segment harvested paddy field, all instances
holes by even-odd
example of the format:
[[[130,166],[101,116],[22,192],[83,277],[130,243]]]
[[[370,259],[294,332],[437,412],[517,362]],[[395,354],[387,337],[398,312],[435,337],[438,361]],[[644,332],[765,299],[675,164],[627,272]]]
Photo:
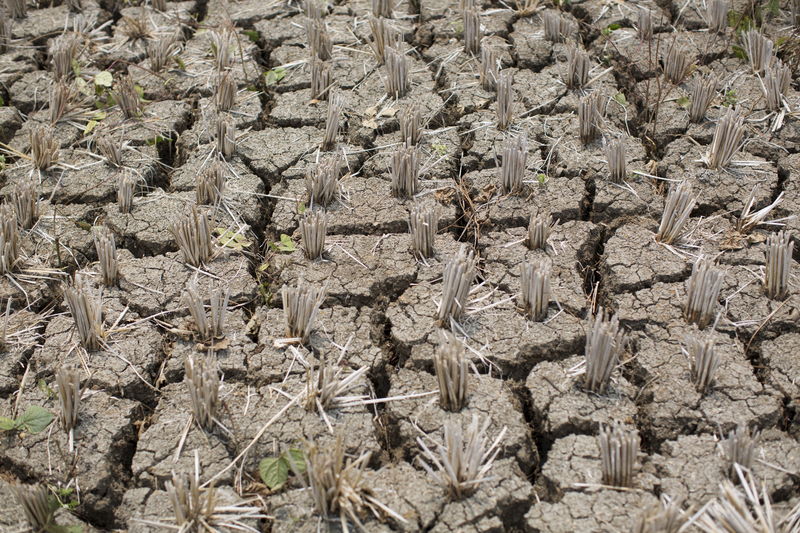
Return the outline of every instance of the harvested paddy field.
[[[800,3],[796,0],[349,0],[325,1],[5,0],[0,29],[0,343],[0,532],[193,531],[668,532],[800,533],[800,245]]]

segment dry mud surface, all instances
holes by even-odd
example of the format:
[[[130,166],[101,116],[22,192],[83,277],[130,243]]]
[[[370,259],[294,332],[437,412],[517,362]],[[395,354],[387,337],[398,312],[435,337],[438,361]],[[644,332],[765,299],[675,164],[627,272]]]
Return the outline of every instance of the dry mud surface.
[[[502,70],[513,74],[513,119],[507,131],[497,129],[497,94],[480,86],[480,58],[464,52],[462,5],[458,0],[396,0],[389,23],[405,43],[410,91],[398,100],[385,95],[386,70],[372,54],[369,0],[335,0],[322,11],[332,46],[329,75],[343,101],[342,121],[332,149],[321,150],[329,102],[312,99],[305,12],[293,0],[171,1],[159,12],[146,1],[85,0],[28,5],[27,17],[13,20],[0,57],[0,138],[5,156],[0,192],[10,205],[21,187],[34,183],[39,218],[20,231],[19,261],[0,281],[4,339],[0,362],[0,415],[14,419],[36,405],[56,416],[49,426],[36,433],[20,428],[0,432],[0,531],[19,532],[29,527],[11,488],[23,484],[47,486],[62,502],[54,520],[77,531],[177,531],[167,483],[180,472],[215,482],[218,506],[246,501],[258,516],[241,522],[256,531],[341,530],[338,516],[321,517],[298,475],[272,492],[259,475],[259,460],[313,443],[330,448],[339,435],[349,457],[371,452],[364,482],[393,514],[361,512],[365,531],[629,531],[639,513],[667,496],[693,512],[716,496],[728,470],[719,439],[740,425],[762,432],[750,471],[780,512],[796,504],[800,493],[800,303],[796,247],[787,297],[768,299],[762,285],[770,224],[740,233],[736,223],[752,190],[755,212],[780,198],[769,220],[798,214],[800,205],[799,44],[791,2],[732,2],[727,29],[709,32],[705,2],[669,0],[543,2],[526,13],[509,1],[477,0],[484,46],[496,49]],[[454,414],[439,407],[434,363],[443,267],[465,242],[479,255],[478,277],[467,314],[453,330],[467,343],[471,369],[467,407]],[[199,269],[185,264],[171,227],[197,203],[196,178],[217,160],[217,35],[232,27],[227,73],[237,90],[228,118],[235,127],[235,152],[222,162],[226,183],[222,200],[210,207],[215,255]],[[466,498],[454,499],[419,464],[421,434],[440,441],[446,421],[467,425],[474,415],[491,418],[490,439],[507,429],[488,479]],[[696,392],[683,342],[691,329],[682,312],[693,264],[703,254],[725,271],[713,333],[721,363],[707,393]],[[412,203],[390,192],[392,156],[400,141],[398,116],[413,103],[423,115],[418,202],[437,206],[441,216],[434,257],[421,262],[412,254],[408,223]],[[101,349],[86,351],[63,295],[77,272],[99,293],[100,271],[93,235],[103,226],[114,235],[118,250],[119,284],[103,288]],[[600,305],[617,313],[629,341],[605,394],[587,394],[574,370],[583,360],[589,316]],[[298,225],[309,204],[305,175],[333,152],[347,165],[328,213],[326,252],[321,261],[304,258]],[[762,82],[743,55],[739,29],[757,23],[792,72],[779,115],[766,105]],[[602,484],[599,427],[615,421],[638,430],[642,444],[632,486],[622,491]],[[207,352],[222,377],[217,425],[209,432],[193,420],[183,360]],[[328,287],[308,342],[287,348],[280,287],[304,281]],[[341,373],[366,368],[348,394],[374,399],[320,412],[294,403],[321,362]],[[515,305],[523,262],[547,258],[552,264],[553,303],[544,322],[532,322]],[[197,340],[183,293],[192,282],[205,301],[217,287],[230,290],[224,339],[205,344]],[[664,246],[655,239],[670,182],[689,180],[697,200],[681,246]],[[726,169],[710,170],[701,161],[711,146],[716,125],[732,105],[745,116],[745,142]],[[544,18],[559,12],[589,55],[589,85],[571,90],[564,84],[570,45],[545,40]],[[78,369],[83,388],[73,450],[61,424],[57,371],[66,364]],[[527,135],[528,157],[522,192],[501,195],[499,161],[507,138]],[[66,113],[53,122],[54,51],[63,32],[77,47],[63,80],[73,93]],[[704,120],[690,124],[687,107],[693,82],[710,73],[720,81]],[[586,145],[579,140],[578,101],[596,93],[604,111],[598,138]],[[31,133],[44,126],[59,147],[58,162],[41,172],[31,164]],[[558,221],[544,250],[529,250],[524,243],[530,216],[549,213]],[[143,106],[138,116],[126,119],[110,95],[127,71]],[[670,84],[662,74],[663,56],[673,46],[694,64],[685,80]],[[628,171],[622,183],[611,182],[604,145],[623,137]],[[149,46],[171,36],[176,40],[162,69],[154,68]],[[124,175],[136,182],[130,213],[119,210],[117,187]],[[108,164],[96,147],[102,138],[123,147],[120,166]],[[642,9],[651,12],[654,39],[640,42],[635,28]],[[789,218],[784,227],[796,238],[800,220]]]

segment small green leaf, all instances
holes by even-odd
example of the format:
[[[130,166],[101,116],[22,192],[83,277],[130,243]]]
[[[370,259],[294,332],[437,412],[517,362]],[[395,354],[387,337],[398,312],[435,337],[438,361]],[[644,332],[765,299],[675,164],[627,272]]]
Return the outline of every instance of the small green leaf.
[[[259,474],[263,482],[272,490],[276,490],[282,487],[288,479],[289,465],[286,459],[282,457],[277,458],[269,457],[261,460],[259,464]]]
[[[290,253],[296,251],[296,246],[294,242],[290,236],[285,234],[281,234],[280,241],[275,243],[275,247],[278,251],[283,252]]]
[[[178,69],[182,71],[186,71],[186,67],[185,63],[182,58],[178,56],[174,56],[174,60],[177,65],[178,65]]]
[[[53,421],[54,415],[42,407],[38,406],[30,406],[17,420],[17,427],[21,428],[30,433],[38,433],[44,430]]]
[[[86,125],[84,129],[84,135],[89,135],[93,129],[97,126],[98,122],[95,120],[90,120]]]
[[[306,209],[306,206],[304,202],[300,202],[298,205],[298,213],[301,214],[305,213]]]
[[[677,99],[677,104],[682,107],[688,107],[690,103],[690,99],[688,97],[684,96]]]
[[[222,227],[218,227],[213,230],[215,235],[218,237],[218,243],[222,246],[239,251],[249,247],[252,243],[252,242],[246,239],[244,235]]]
[[[113,84],[113,76],[111,72],[107,71],[101,71],[95,75],[94,80],[95,85],[106,88],[111,88]]]
[[[44,379],[39,379],[37,383],[37,386],[42,393],[46,394],[48,398],[53,397],[55,393],[52,388],[49,387]]]
[[[0,417],[0,430],[5,431],[13,430],[17,428],[17,422],[13,419],[6,417]]]
[[[260,34],[258,31],[254,30],[243,30],[242,33],[247,36],[250,41],[257,44],[260,39]]]
[[[613,97],[614,100],[618,103],[624,107],[627,106],[627,100],[625,96],[622,92],[617,92]]]
[[[300,474],[305,473],[306,469],[305,454],[303,450],[295,449],[290,449],[286,452],[284,452],[283,456],[286,457],[287,461],[290,465],[296,474]]]
[[[446,145],[442,144],[433,144],[432,147],[439,155],[443,157],[447,153],[447,149]]]
[[[72,58],[71,63],[72,70],[76,78],[81,76],[81,68],[80,64],[77,59],[73,59]]]
[[[268,86],[276,84],[282,80],[285,77],[286,73],[285,69],[279,67],[268,71],[264,73],[265,79],[265,84]]]
[[[538,174],[537,175],[537,179],[540,185],[544,185],[547,181],[548,179],[545,173],[540,173]]]
[[[740,59],[744,61],[748,61],[748,57],[746,51],[741,47],[736,45],[732,45],[732,51],[735,56]]]

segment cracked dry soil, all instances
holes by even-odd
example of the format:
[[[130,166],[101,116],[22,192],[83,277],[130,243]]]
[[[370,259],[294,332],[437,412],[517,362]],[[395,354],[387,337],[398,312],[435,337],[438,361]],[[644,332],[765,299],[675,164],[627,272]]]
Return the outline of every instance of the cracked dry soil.
[[[769,219],[800,215],[800,18],[797,3],[732,0],[726,29],[709,31],[706,1],[592,0],[525,2],[477,0],[483,47],[495,50],[500,70],[513,74],[511,127],[497,129],[498,94],[480,84],[481,59],[464,51],[463,0],[394,0],[387,19],[407,55],[409,93],[397,99],[386,95],[387,70],[372,53],[370,22],[375,0],[319,1],[332,49],[326,64],[344,110],[331,154],[320,149],[330,102],[311,99],[311,59],[304,8],[295,0],[196,0],[152,3],[142,0],[34,1],[0,33],[0,137],[4,155],[0,193],[9,205],[32,182],[37,206],[34,224],[19,228],[19,260],[0,280],[4,335],[0,357],[0,416],[14,419],[35,405],[55,416],[43,431],[0,430],[0,532],[31,529],[12,489],[19,484],[45,485],[60,502],[53,522],[76,531],[177,531],[168,486],[175,472],[215,481],[218,506],[248,501],[259,513],[240,525],[262,532],[342,530],[338,516],[320,517],[299,475],[272,491],[259,475],[259,461],[311,442],[330,447],[339,434],[349,458],[370,451],[364,482],[394,515],[361,513],[364,531],[499,532],[629,531],[640,512],[667,496],[695,511],[715,496],[728,470],[719,439],[740,425],[762,431],[751,470],[780,512],[800,501],[800,295],[796,245],[787,297],[770,301],[762,285],[770,224],[740,233],[737,220],[751,192],[755,211],[779,200]],[[480,257],[471,306],[455,331],[468,345],[470,394],[460,413],[440,408],[434,366],[443,268],[466,242]],[[467,424],[474,415],[491,418],[490,438],[507,431],[487,480],[465,499],[454,499],[420,466],[418,436],[441,440],[445,421]],[[226,115],[236,129],[234,154],[222,161],[225,184],[221,200],[207,208],[212,223],[214,256],[199,269],[186,264],[171,227],[198,202],[196,179],[217,160],[220,67],[237,91]],[[725,273],[712,334],[721,360],[716,379],[704,395],[695,390],[683,341],[692,331],[682,312],[693,263],[698,255],[713,258]],[[629,342],[605,394],[587,394],[573,371],[584,359],[588,318],[599,305],[617,313]],[[321,259],[306,259],[299,224],[309,206],[306,174],[335,153],[345,165],[328,216],[326,251]],[[637,429],[642,440],[633,486],[623,491],[602,484],[598,427],[617,421]],[[750,68],[738,32],[755,23],[791,70],[780,117],[765,102],[763,79]],[[305,390],[308,369],[324,364],[341,372],[368,369],[349,393],[371,400],[321,412],[289,402]],[[391,196],[392,155],[401,141],[399,115],[413,103],[421,113],[424,131],[417,148],[421,181],[414,201]],[[194,423],[183,360],[205,352],[222,377],[216,426],[211,432]],[[303,281],[328,288],[309,338],[302,346],[287,346],[281,287]],[[84,350],[63,293],[78,272],[100,297],[104,338],[100,350]],[[183,293],[192,282],[206,300],[217,287],[230,291],[223,341],[200,343]],[[516,306],[522,263],[549,260],[554,299],[543,322],[531,322]],[[655,239],[670,182],[689,180],[697,199],[681,246],[664,246]],[[732,105],[745,114],[746,140],[728,168],[710,171],[701,161],[710,149],[717,123]],[[66,364],[78,369],[83,387],[73,451],[59,423],[58,369]],[[422,262],[413,255],[407,219],[415,203],[437,208],[440,220],[434,256]],[[504,196],[499,183],[505,141],[525,135],[528,155],[522,190]],[[94,237],[102,228],[115,236],[120,283],[103,288]],[[693,81],[710,74],[719,80],[704,120],[693,124],[688,113]],[[579,100],[592,93],[600,100],[599,136],[586,144],[579,139]],[[52,134],[58,160],[44,171],[32,166],[32,137],[40,127]],[[572,90],[564,83],[574,42],[589,54],[588,85]],[[525,246],[529,218],[542,213],[557,220],[545,250]],[[624,137],[627,171],[623,184],[610,181],[605,145]],[[681,83],[667,82],[662,72],[668,48],[679,50],[693,66]],[[114,99],[125,74],[130,74],[141,111],[127,118]],[[545,19],[559,15],[570,32],[565,43],[546,40]],[[121,210],[116,194],[125,175],[134,179],[132,207]],[[67,71],[57,75],[56,52],[70,41],[75,48]],[[642,42],[637,32],[641,10],[650,12],[654,36]],[[97,148],[102,139],[122,148],[117,165]],[[172,38],[164,66],[155,67],[154,45]],[[70,93],[64,110],[51,95],[59,83]],[[783,221],[796,242],[800,218]]]

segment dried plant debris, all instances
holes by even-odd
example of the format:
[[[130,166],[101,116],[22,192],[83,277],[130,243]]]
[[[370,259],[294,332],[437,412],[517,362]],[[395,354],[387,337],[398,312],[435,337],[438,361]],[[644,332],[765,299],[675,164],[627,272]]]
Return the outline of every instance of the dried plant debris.
[[[131,119],[141,116],[143,109],[142,101],[130,75],[125,75],[118,80],[112,93],[114,100],[122,112],[126,119]]]
[[[215,71],[220,75],[232,67],[233,63],[233,52],[235,49],[235,37],[229,28],[224,27],[211,32],[211,50],[214,60]]]
[[[480,50],[482,37],[480,21],[480,14],[478,10],[473,8],[468,8],[463,10],[463,27],[464,49],[467,54],[477,56]]]
[[[200,267],[212,258],[214,250],[212,241],[211,222],[207,213],[192,207],[192,211],[172,226],[171,231],[177,242],[186,263],[195,267]]]
[[[235,81],[229,71],[227,71],[218,78],[214,99],[216,106],[218,112],[225,113],[229,112],[234,108],[236,101],[237,89]]]
[[[167,1],[165,0],[152,0],[151,3],[152,8],[157,11],[162,13],[166,13],[168,8],[167,7]]]
[[[70,453],[74,450],[74,430],[77,426],[79,414],[81,397],[82,393],[80,375],[79,369],[69,366],[60,366],[56,373],[56,381],[58,389],[58,396],[60,407],[59,420],[62,428],[68,435],[69,445],[68,443]]]
[[[666,199],[664,209],[658,231],[656,235],[656,240],[667,245],[679,244],[685,235],[684,228],[696,203],[696,199],[692,193],[692,185],[687,181],[683,181],[679,183],[671,185]]]
[[[338,181],[342,165],[339,155],[335,155],[320,162],[309,170],[306,176],[306,187],[309,197],[309,203],[311,207],[319,206],[323,207],[327,207],[335,200],[338,195],[339,189]]]
[[[601,394],[605,392],[610,383],[612,374],[619,363],[621,355],[624,349],[625,339],[624,331],[620,328],[619,321],[616,315],[608,317],[601,306],[595,316],[589,316],[585,349],[585,367],[584,388],[589,392]]]
[[[756,227],[760,225],[783,225],[786,221],[794,219],[796,215],[791,215],[788,217],[768,221],[767,218],[770,214],[782,201],[785,193],[781,191],[772,203],[764,207],[757,211],[751,212],[756,199],[756,194],[758,190],[758,184],[753,188],[744,205],[736,224],[736,230],[741,234],[745,234],[749,233]]]
[[[637,16],[637,24],[636,29],[639,40],[643,42],[649,42],[653,37],[653,30],[652,15],[650,10],[644,7],[640,7]]]
[[[498,436],[492,442],[487,433],[492,421],[488,417],[482,424],[477,415],[473,415],[471,422],[464,432],[461,426],[461,422],[457,420],[448,420],[444,425],[444,443],[433,442],[434,452],[425,442],[423,438],[418,437],[417,441],[422,451],[422,455],[418,456],[418,462],[434,479],[446,489],[451,499],[458,500],[468,496],[475,492],[482,483],[490,479],[489,473],[494,462],[501,450],[500,446],[507,429],[502,429]]]
[[[687,322],[696,324],[700,329],[704,329],[715,319],[719,294],[723,278],[723,271],[714,267],[710,261],[700,257],[693,265],[692,273],[687,285],[687,298],[684,313]]]
[[[618,421],[611,426],[601,426],[598,438],[601,459],[602,473],[602,479],[604,484],[615,487],[632,487],[635,474],[638,453],[639,451],[640,439],[637,431],[624,428]]]
[[[13,36],[12,28],[13,26],[13,18],[6,18],[0,22],[0,54],[6,53],[9,49],[9,44]]]
[[[394,196],[407,199],[411,198],[418,192],[419,176],[419,164],[417,147],[409,144],[407,141],[399,145],[392,155],[391,170],[391,191]]]
[[[529,222],[527,239],[526,243],[529,249],[534,250],[539,249],[546,250],[547,241],[554,226],[552,215],[546,214],[541,214],[539,215],[532,215]]]
[[[152,31],[148,22],[144,16],[143,9],[137,17],[123,16],[119,22],[120,31],[126,37],[127,43],[135,43],[138,41],[144,41],[148,39],[152,36]]]
[[[183,298],[193,320],[198,339],[203,343],[210,344],[215,340],[223,338],[225,334],[225,325],[230,295],[230,290],[226,288],[219,288],[211,292],[208,314],[206,311],[203,298],[199,294],[196,284],[194,280],[187,285]]]
[[[61,81],[53,84],[50,89],[49,101],[50,123],[54,125],[63,119],[69,113],[74,97],[74,92],[71,86]]]
[[[577,89],[584,88],[587,84],[589,80],[590,60],[588,53],[574,46],[567,48],[567,72],[565,82],[566,86],[570,89]]]
[[[372,39],[369,43],[376,60],[379,65],[383,64],[385,61],[386,48],[390,47],[398,47],[399,34],[394,30],[386,19],[382,18],[370,17],[369,22],[372,35]]]
[[[107,164],[115,168],[121,168],[123,165],[123,160],[122,155],[125,145],[119,141],[119,138],[114,136],[96,136],[94,142],[97,152],[102,156]]]
[[[299,224],[305,257],[310,260],[314,260],[322,257],[325,247],[325,243],[327,228],[327,216],[323,211],[313,210],[307,210]]]
[[[409,89],[408,70],[407,59],[405,55],[399,48],[391,47],[387,47],[385,51],[385,68],[386,74],[385,81],[385,85],[387,96],[395,99],[399,99],[406,95]]]
[[[624,181],[627,176],[626,161],[626,143],[624,138],[618,138],[609,142],[606,146],[605,151],[609,172],[609,178],[611,182],[620,183]]]
[[[442,297],[438,309],[438,320],[440,325],[449,325],[451,320],[458,321],[466,311],[468,297],[474,280],[477,263],[474,251],[466,245],[462,245],[457,254],[444,266],[442,286]]]
[[[30,527],[35,532],[39,532],[58,531],[61,526],[57,525],[55,518],[56,511],[60,509],[61,505],[57,498],[51,494],[49,487],[41,485],[28,486],[20,485],[10,487],[19,505],[22,509],[24,517]]]
[[[710,389],[714,381],[717,369],[719,367],[720,359],[715,347],[715,339],[710,335],[693,334],[687,336],[685,342],[686,346],[685,350],[691,363],[691,374],[696,390],[702,394],[706,394]]]
[[[234,154],[236,147],[236,137],[235,124],[231,118],[226,114],[220,113],[217,118],[216,127],[217,152],[226,160],[230,159]]]
[[[400,110],[398,115],[401,139],[409,144],[413,146],[417,146],[421,140],[422,134],[422,116],[418,106],[412,104]]]
[[[146,48],[146,52],[148,57],[151,70],[156,73],[160,72],[166,68],[172,60],[174,55],[179,51],[180,47],[174,34],[164,36],[160,36],[149,41]]]
[[[72,36],[66,35],[62,35],[54,39],[50,51],[53,78],[56,82],[69,79],[74,73],[73,63],[76,59],[78,48],[78,40]]]
[[[654,504],[649,507],[637,517],[631,530],[631,533],[679,533],[690,520],[690,516],[682,510],[680,504],[670,500],[662,495],[660,503]]]
[[[305,13],[306,17],[316,20],[320,20],[324,17],[322,16],[327,13],[327,2],[320,0],[306,0],[303,3],[305,9]]]
[[[664,65],[663,69],[665,78],[670,82],[677,85],[683,82],[685,78],[689,75],[694,65],[693,61],[684,53],[680,50],[676,43],[673,43],[663,60]]]
[[[332,446],[319,446],[312,442],[308,444],[305,459],[307,481],[318,514],[323,518],[339,516],[342,530],[346,533],[350,532],[350,523],[354,524],[359,531],[366,531],[363,521],[368,513],[378,517],[388,516],[399,522],[406,522],[405,518],[393,511],[377,499],[367,483],[366,471],[371,455],[368,451],[354,459],[346,456],[343,437],[340,433]]]
[[[125,172],[118,178],[117,196],[117,200],[119,212],[125,214],[130,213],[132,208],[134,195],[137,183],[137,178],[131,173]]]
[[[195,473],[188,475],[173,473],[172,480],[165,483],[165,489],[168,495],[173,511],[175,524],[163,524],[164,529],[182,532],[206,532],[230,530],[250,532],[258,532],[248,523],[255,522],[264,517],[260,512],[259,506],[249,505],[247,501],[241,501],[231,505],[222,505],[217,494],[217,489],[212,485],[205,487],[201,484],[199,476],[199,457],[195,454]]]
[[[332,431],[332,426],[326,413],[331,410],[337,409],[362,402],[369,398],[364,395],[347,395],[357,384],[366,373],[369,367],[361,367],[355,371],[343,376],[343,367],[337,365],[335,369],[330,366],[324,357],[322,357],[317,372],[311,367],[307,368],[306,386],[304,392],[303,403],[307,411],[317,411]]]
[[[302,344],[308,342],[317,313],[325,297],[326,291],[325,287],[315,287],[301,280],[296,287],[283,286],[282,297],[287,337],[293,339]]]
[[[0,207],[0,275],[7,275],[14,271],[17,267],[20,260],[20,241],[17,216],[12,207],[8,203],[3,203]]]
[[[52,167],[58,162],[60,145],[53,135],[52,129],[44,126],[39,126],[30,131],[31,158],[34,168],[42,172],[46,171]]]
[[[324,101],[328,99],[328,94],[331,87],[330,64],[313,57],[310,63],[311,73],[311,83],[310,90],[312,100]]]
[[[756,452],[756,448],[760,439],[760,432],[752,433],[748,427],[744,425],[738,425],[734,430],[730,431],[726,439],[720,441],[720,447],[723,455],[728,465],[728,475],[732,481],[736,481],[738,477],[737,471],[741,469],[745,471],[750,471],[752,467]]]
[[[340,94],[336,93],[330,95],[327,112],[324,136],[321,148],[325,151],[333,150],[336,146],[339,130],[341,115],[344,108],[344,101]]]
[[[766,261],[764,280],[765,292],[770,299],[781,300],[785,298],[789,292],[789,282],[791,271],[792,259],[794,244],[789,233],[784,231],[781,231],[776,234],[772,234],[767,238]]]
[[[16,184],[11,195],[11,201],[17,216],[17,221],[22,229],[32,229],[39,217],[39,209],[38,186],[34,180],[28,179]]]
[[[196,175],[196,201],[198,205],[215,205],[222,200],[226,182],[226,166],[217,160]]]
[[[716,94],[719,82],[714,74],[696,78],[693,83],[691,91],[689,116],[691,122],[696,123],[702,122],[710,105]]]
[[[411,236],[413,253],[417,257],[423,259],[433,257],[435,237],[437,233],[440,216],[440,210],[437,206],[425,204],[416,204],[410,209],[409,222],[409,227]]]
[[[27,0],[5,0],[5,7],[9,16],[13,19],[24,19],[27,15]]]
[[[542,17],[543,19],[545,39],[553,43],[562,43],[573,36],[577,29],[573,23],[559,13],[551,11],[546,11]]]
[[[521,192],[523,189],[523,181],[527,164],[528,150],[527,136],[523,133],[515,138],[508,139],[505,145],[502,156],[502,164],[500,168],[501,185],[500,189],[503,194],[509,194]]]
[[[755,28],[742,32],[741,37],[743,47],[754,73],[758,74],[762,74],[766,68],[770,65],[773,58],[773,41],[767,38]]]
[[[94,233],[94,243],[100,267],[102,281],[105,286],[110,287],[117,285],[119,277],[117,251],[114,236],[112,232],[108,230],[100,230]]]
[[[728,479],[720,483],[720,495],[703,507],[702,512],[695,523],[703,533],[796,533],[800,528],[800,504],[796,504],[793,508],[782,512],[773,509],[766,482],[759,488],[752,474],[737,466],[735,472],[740,488]]]
[[[497,50],[489,46],[483,46],[481,49],[481,55],[479,71],[480,77],[480,85],[485,91],[492,92],[496,90],[498,79],[499,81],[499,62]]]
[[[64,288],[64,297],[71,314],[82,346],[89,352],[101,349],[104,336],[102,320],[102,300],[99,294],[95,294],[80,274],[76,274],[73,285]]]
[[[580,99],[578,108],[579,130],[579,135],[580,139],[584,145],[587,145],[600,136],[600,128],[603,115],[600,98],[600,94],[592,93]]]
[[[737,111],[731,108],[722,117],[717,124],[709,152],[705,155],[704,160],[709,169],[723,169],[727,167],[731,164],[734,154],[742,147],[745,130],[743,116]]]
[[[771,111],[779,111],[783,106],[785,97],[789,88],[791,79],[791,70],[789,66],[785,66],[781,61],[776,59],[772,65],[766,67],[763,82],[764,91],[767,107]]]
[[[513,112],[514,101],[513,84],[513,75],[510,71],[504,70],[500,74],[496,87],[497,95],[496,109],[497,115],[497,128],[502,131],[507,130],[513,121],[514,117]]]
[[[379,17],[392,18],[392,14],[394,7],[394,0],[372,0],[372,12],[375,17]]]
[[[709,0],[707,5],[706,16],[709,31],[715,33],[725,33],[728,25],[728,18],[729,4],[727,0]]]
[[[548,261],[530,261],[522,264],[521,269],[521,288],[519,298],[520,305],[532,321],[541,321],[546,318],[550,301],[551,289],[550,281],[551,265]]]
[[[214,427],[218,422],[216,417],[219,406],[219,396],[220,384],[219,375],[215,363],[212,359],[200,354],[191,354],[186,357],[184,364],[185,374],[184,380],[189,394],[193,416],[198,425],[207,431],[213,431]]]
[[[441,331],[439,343],[433,357],[434,368],[439,386],[439,404],[442,409],[453,412],[458,412],[466,405],[468,397],[469,362],[466,357],[464,344],[452,334],[446,331]]]
[[[324,21],[320,19],[306,19],[305,26],[308,46],[312,56],[314,56],[323,61],[331,60],[332,56],[333,46],[332,41],[327,31]]]

